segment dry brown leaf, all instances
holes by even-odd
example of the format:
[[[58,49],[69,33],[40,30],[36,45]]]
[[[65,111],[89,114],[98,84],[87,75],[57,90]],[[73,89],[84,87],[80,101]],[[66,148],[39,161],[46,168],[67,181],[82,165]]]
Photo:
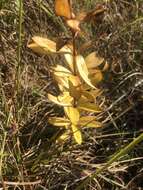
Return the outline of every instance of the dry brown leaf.
[[[71,19],[72,17],[71,9],[70,5],[70,1],[68,0],[55,0],[55,11],[58,16],[63,16],[68,19]]]

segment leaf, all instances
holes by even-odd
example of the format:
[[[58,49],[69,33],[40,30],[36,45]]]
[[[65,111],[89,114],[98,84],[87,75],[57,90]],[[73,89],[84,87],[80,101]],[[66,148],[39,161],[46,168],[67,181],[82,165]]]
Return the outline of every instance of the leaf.
[[[56,75],[62,77],[67,77],[71,75],[72,75],[71,71],[64,67],[60,65],[56,65],[56,67],[53,67],[54,73]]]
[[[58,16],[63,16],[67,18],[68,19],[70,19],[72,16],[70,4],[69,0],[55,0],[55,11]]]
[[[106,61],[102,70],[103,71],[104,71],[108,70],[109,66],[108,62]]]
[[[72,49],[69,49],[69,53],[65,53],[64,56],[67,64],[71,70],[71,71],[75,70],[73,68],[73,56],[71,50]]]
[[[34,36],[32,39],[34,43],[35,45],[36,43],[35,47],[36,46],[43,50],[43,54],[45,54],[51,52],[56,53],[56,43],[53,41],[46,38],[41,37],[37,36]],[[32,48],[30,44],[27,46],[32,49],[33,45],[33,42],[32,44]]]
[[[89,91],[83,91],[82,93],[82,97],[83,96],[90,102],[94,102],[95,100],[94,94],[93,94]]]
[[[69,48],[66,46],[63,47],[57,52],[56,47],[56,43],[53,41],[46,38],[44,38],[39,36],[35,36],[32,38],[33,42],[28,45],[29,48],[33,50],[33,51],[37,53],[46,55],[47,54],[51,52],[54,53],[59,53],[66,54],[64,53],[70,53],[71,51],[69,52]]]
[[[71,74],[72,77],[72,75],[71,71],[70,71],[66,68],[60,65],[55,66],[57,67],[53,67],[53,71],[54,69],[53,74],[54,78],[57,82],[60,89],[63,91],[64,88],[68,89],[69,87],[69,83],[68,78]]]
[[[32,43],[28,45],[28,48],[32,49],[34,52],[42,55],[44,54],[48,54],[46,53],[48,52],[35,43]]]
[[[73,131],[73,135],[75,139],[75,141],[79,144],[83,143],[82,142],[82,135],[80,131],[76,125],[71,125],[72,131]]]
[[[69,79],[69,92],[71,96],[77,100],[81,97],[82,90],[81,89],[81,84],[80,80],[78,76],[70,76]]]
[[[57,96],[58,97],[51,95],[53,94],[48,94],[48,99],[56,104],[63,106],[71,106],[72,104],[73,99],[69,94],[68,92],[64,92],[63,95]]]
[[[80,109],[90,112],[99,113],[101,112],[101,108],[97,105],[93,103],[85,102],[86,103],[80,102],[82,103],[78,102],[78,106],[77,104],[79,110]]]
[[[104,58],[97,56],[97,53],[95,52],[93,52],[89,54],[85,59],[86,64],[88,69],[96,68],[97,67],[101,64],[103,63],[104,59]]]
[[[65,142],[69,137],[69,132],[67,131],[63,133],[57,140],[57,142]]]
[[[95,102],[97,97],[100,96],[103,92],[103,91],[99,89],[95,89],[95,90],[86,91],[82,91],[82,95],[78,101],[78,104],[91,103]]]
[[[96,90],[91,90],[90,93],[94,96],[94,100],[95,99],[103,93],[103,90],[99,89],[94,89]]]
[[[94,128],[98,128],[102,127],[102,123],[97,121],[96,122],[96,117],[94,116],[83,116],[85,117],[81,117],[79,121],[79,125],[82,127]]]
[[[83,22],[89,22],[99,16],[102,16],[106,10],[106,7],[100,4],[99,5],[95,7],[96,8],[88,12],[83,12],[76,16],[77,19]]]
[[[89,77],[92,83],[92,84],[96,85],[97,84],[103,80],[103,75],[101,71],[96,69],[91,69],[93,70],[89,70],[91,71]]]
[[[69,80],[72,82],[73,86],[77,87],[81,86],[81,82],[79,77],[74,75],[70,75],[72,76],[69,76]]]
[[[70,37],[59,37],[61,38],[57,38],[56,41],[56,50],[58,51],[64,47],[65,45],[68,46],[68,44],[72,44],[71,43],[72,38]]]
[[[49,123],[55,126],[57,126],[61,127],[66,126],[70,124],[70,121],[68,119],[60,117],[50,117],[48,120]]]
[[[67,20],[67,25],[73,30],[77,32],[78,31],[79,33],[80,30],[80,26],[79,28],[80,22],[78,20],[74,19],[69,19],[71,20]]]
[[[77,125],[78,121],[79,121],[80,115],[78,109],[73,107],[67,107],[63,109],[65,110],[65,112],[67,115],[72,124]]]
[[[69,84],[68,77],[62,77],[58,75],[57,76],[54,72],[54,78],[58,85],[61,91],[65,91],[65,90],[69,89]]]
[[[81,77],[90,87],[95,88],[95,86],[93,86],[93,85],[88,77],[88,73],[89,75],[88,70],[84,59],[81,55],[77,55],[79,56],[76,56],[76,63],[78,71]]]

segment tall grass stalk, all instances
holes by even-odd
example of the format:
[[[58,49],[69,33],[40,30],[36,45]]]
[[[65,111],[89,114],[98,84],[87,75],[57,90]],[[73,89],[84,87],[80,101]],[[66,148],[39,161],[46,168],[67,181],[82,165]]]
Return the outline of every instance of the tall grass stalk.
[[[2,170],[3,164],[4,152],[6,141],[7,134],[8,133],[4,132],[4,135],[1,147],[0,154],[0,182],[1,180],[3,184],[3,177]]]
[[[23,0],[19,0],[18,3],[18,21],[19,19],[18,24],[18,40],[17,55],[17,60],[16,71],[15,80],[16,94],[17,100],[16,104],[17,112],[16,110],[17,116],[17,120],[19,120],[19,103],[18,98],[19,100],[20,85],[20,81],[21,65],[21,54],[22,38],[22,27],[23,11]]]

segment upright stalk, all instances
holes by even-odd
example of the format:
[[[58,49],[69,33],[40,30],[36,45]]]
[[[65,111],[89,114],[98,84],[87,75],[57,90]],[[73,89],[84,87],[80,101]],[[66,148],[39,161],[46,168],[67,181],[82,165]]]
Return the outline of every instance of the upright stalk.
[[[75,77],[77,73],[76,72],[76,42],[75,33],[76,32],[72,31],[72,37],[73,51],[73,73]],[[76,99],[74,98],[73,106],[76,107]]]
[[[19,97],[20,85],[20,81],[21,65],[21,53],[22,37],[22,19],[23,13],[22,15],[23,11],[23,4],[22,0],[17,1],[19,2],[18,7],[19,12],[18,16],[19,14],[18,29],[18,41],[17,56],[17,63],[16,70],[15,79],[16,95],[16,99],[17,99],[16,103],[16,107],[17,121],[19,117],[18,111],[19,109]]]
[[[73,73],[76,77],[76,42],[75,33],[76,32],[72,31],[72,36],[73,50]]]
[[[4,156],[5,152],[4,154],[6,142],[7,133],[5,132],[4,131],[4,136],[3,140],[1,144],[3,145],[1,145],[0,156],[0,180],[2,183],[2,184],[4,188],[3,179],[3,175],[2,171],[3,167],[3,160]]]

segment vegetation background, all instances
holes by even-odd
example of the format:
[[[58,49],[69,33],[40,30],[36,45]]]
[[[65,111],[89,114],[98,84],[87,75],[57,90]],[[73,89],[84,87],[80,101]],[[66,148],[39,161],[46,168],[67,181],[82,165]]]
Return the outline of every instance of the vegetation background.
[[[74,7],[77,13],[83,10],[91,10],[99,3],[104,4],[107,8],[104,18],[90,24],[82,26],[88,35],[83,41],[92,40],[94,45],[85,52],[85,55],[94,50],[106,59],[111,67],[105,75],[101,87],[104,91],[105,100],[104,105],[109,111],[100,115],[100,120],[104,122],[104,127],[99,130],[94,129],[84,130],[84,144],[78,145],[71,141],[70,137],[64,144],[59,144],[55,143],[55,134],[59,130],[48,123],[48,116],[58,115],[62,116],[63,112],[62,109],[50,103],[47,98],[47,93],[50,91],[56,92],[56,87],[54,82],[51,77],[49,70],[49,65],[61,61],[61,57],[48,55],[46,56],[39,56],[26,47],[32,36],[38,35],[52,39],[65,35],[68,35],[68,31],[65,27],[61,18],[55,16],[54,9],[54,0],[0,0],[0,182],[2,189],[11,189],[38,190],[43,189],[54,190],[75,189],[84,178],[103,166],[115,152],[120,150],[129,143],[136,137],[143,132],[143,60],[143,0],[116,0],[106,1],[102,0],[98,1],[94,0],[74,0]],[[108,169],[101,173],[95,178],[88,183],[85,189],[110,190],[126,189],[135,190],[143,189],[143,143],[139,143],[134,149],[109,166]]]

